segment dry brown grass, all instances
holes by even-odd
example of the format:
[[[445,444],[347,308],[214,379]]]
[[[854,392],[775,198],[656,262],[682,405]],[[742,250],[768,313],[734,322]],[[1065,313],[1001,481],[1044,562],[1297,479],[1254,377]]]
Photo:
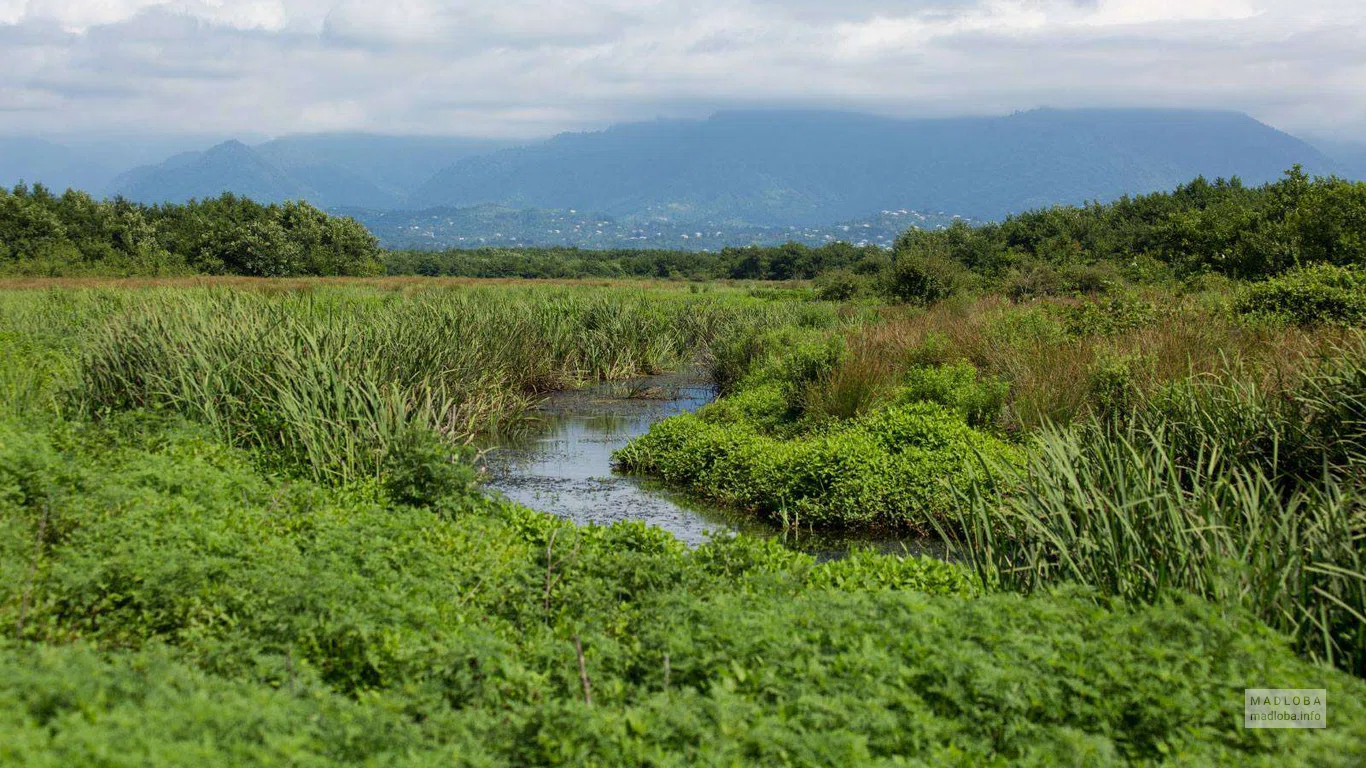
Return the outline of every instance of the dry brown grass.
[[[812,399],[827,409],[837,410],[835,403],[871,403],[910,366],[967,360],[985,375],[1000,378],[1011,385],[1004,425],[1010,428],[1034,428],[1047,421],[1069,421],[1091,410],[1097,373],[1103,366],[1121,366],[1134,392],[1148,392],[1168,382],[1197,375],[1222,375],[1235,370],[1271,392],[1284,388],[1311,360],[1326,356],[1347,341],[1348,332],[1248,324],[1201,304],[1197,299],[1163,296],[1157,302],[1156,318],[1142,327],[1109,335],[1069,335],[1055,318],[1066,299],[1020,306],[994,296],[967,302],[945,302],[923,311],[885,311],[883,321],[850,331],[847,359]]]
[[[109,288],[173,288],[222,287],[238,289],[276,291],[306,291],[322,286],[362,286],[391,291],[484,285],[565,285],[605,287],[634,286],[655,282],[664,285],[663,281],[583,279],[458,278],[452,277],[325,277],[265,278],[226,276],[135,277],[125,278],[95,277],[18,277],[0,277],[0,289]]]

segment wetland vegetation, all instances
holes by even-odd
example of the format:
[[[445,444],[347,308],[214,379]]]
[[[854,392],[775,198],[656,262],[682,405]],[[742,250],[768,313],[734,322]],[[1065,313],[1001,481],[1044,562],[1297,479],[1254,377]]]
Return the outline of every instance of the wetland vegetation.
[[[1279,186],[1196,185],[1165,197],[1032,214],[999,225],[907,234],[897,249],[798,281],[326,279],[13,280],[0,286],[0,765],[95,765],[1359,765],[1366,757],[1366,505],[1366,339],[1358,201],[1362,187],[1290,176]],[[547,396],[699,366],[718,397],[694,412],[681,407],[615,451],[615,464],[778,530],[910,535],[939,541],[948,559],[853,550],[821,559],[749,533],[686,542],[640,522],[577,526],[491,492],[476,468],[489,435],[534,434]],[[1315,731],[1243,729],[1243,688],[1328,688],[1330,727]],[[1217,228],[1205,209],[1245,216],[1236,232]]]

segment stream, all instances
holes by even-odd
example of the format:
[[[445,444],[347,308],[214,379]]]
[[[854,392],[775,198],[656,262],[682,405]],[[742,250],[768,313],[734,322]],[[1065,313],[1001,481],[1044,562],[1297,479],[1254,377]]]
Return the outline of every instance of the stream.
[[[483,468],[487,476],[486,487],[519,504],[581,524],[607,525],[624,520],[637,520],[667,531],[689,546],[699,546],[711,536],[737,533],[780,537],[785,544],[823,559],[844,556],[853,545],[870,546],[885,552],[916,553],[934,550],[922,540],[789,531],[749,516],[702,503],[657,481],[613,472],[610,455],[662,419],[696,410],[714,399],[715,389],[703,375],[684,372],[600,384],[551,396],[540,409],[538,426],[521,435],[501,437],[485,445]]]

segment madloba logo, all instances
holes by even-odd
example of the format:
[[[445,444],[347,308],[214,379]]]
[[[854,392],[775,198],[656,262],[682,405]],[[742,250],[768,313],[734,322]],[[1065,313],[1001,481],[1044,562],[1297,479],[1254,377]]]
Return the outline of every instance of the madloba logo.
[[[1245,694],[1245,712],[1244,727],[1249,728],[1327,728],[1327,689],[1246,689]]]

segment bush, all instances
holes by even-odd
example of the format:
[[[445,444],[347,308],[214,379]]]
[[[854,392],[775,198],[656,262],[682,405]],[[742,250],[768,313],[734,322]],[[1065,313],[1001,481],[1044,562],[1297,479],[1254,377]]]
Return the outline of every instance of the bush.
[[[1086,400],[1091,412],[1103,419],[1124,419],[1140,404],[1141,392],[1139,384],[1140,369],[1148,362],[1138,355],[1121,355],[1103,351],[1088,374]]]
[[[1236,311],[1245,316],[1270,318],[1304,326],[1324,325],[1353,326],[1366,325],[1366,274],[1357,268],[1319,265],[1293,270],[1247,289],[1235,302]]]
[[[665,420],[617,452],[613,460],[624,470],[657,476],[707,497],[757,513],[766,518],[793,526],[915,528],[926,530],[952,507],[953,488],[961,484],[975,461],[1015,461],[1015,449],[969,427],[958,414],[930,402],[896,406],[787,440],[766,436],[748,422],[719,423],[689,414]]]
[[[1004,282],[1002,290],[1008,297],[1017,302],[1033,299],[1072,294],[1096,295],[1108,293],[1122,284],[1123,280],[1119,268],[1108,262],[1089,264],[1064,264],[1060,266],[1044,262],[1031,260],[1017,267]]]
[[[977,369],[965,360],[939,366],[915,366],[906,373],[905,382],[896,395],[896,401],[904,403],[931,402],[939,404],[957,413],[973,427],[990,427],[997,423],[1004,409],[1009,389],[1008,384],[998,379],[979,377]]]
[[[815,281],[817,298],[826,301],[848,301],[864,295],[870,291],[870,282],[868,278],[847,269],[835,269],[821,274]]]
[[[971,274],[961,264],[946,256],[933,250],[918,250],[898,254],[891,268],[884,279],[884,291],[892,300],[919,305],[928,305],[955,296],[967,288],[971,280]]]
[[[1093,300],[1071,305],[1058,305],[1056,309],[1068,333],[1075,337],[1095,336],[1109,337],[1148,326],[1157,319],[1157,309],[1152,303],[1132,294],[1122,294],[1102,300]]]
[[[413,427],[405,431],[389,446],[383,471],[384,487],[389,498],[397,504],[421,507],[432,507],[445,500],[463,501],[476,488],[476,475],[468,451],[457,450],[448,440],[427,429]]]

